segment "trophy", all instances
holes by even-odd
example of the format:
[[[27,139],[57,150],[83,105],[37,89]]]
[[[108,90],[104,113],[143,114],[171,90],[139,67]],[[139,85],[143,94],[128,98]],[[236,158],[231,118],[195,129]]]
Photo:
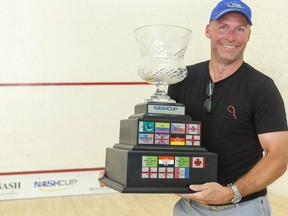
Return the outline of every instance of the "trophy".
[[[134,32],[141,53],[142,59],[138,72],[139,76],[144,80],[156,85],[156,91],[152,96],[141,103],[135,106],[134,113],[129,118],[120,121],[120,131],[119,142],[112,147],[106,148],[105,177],[100,180],[109,187],[123,193],[189,193],[194,192],[189,189],[189,184],[199,184],[217,180],[217,154],[208,152],[205,148],[201,147],[201,122],[192,120],[190,116],[185,115],[185,105],[177,103],[167,95],[165,90],[168,85],[177,83],[183,80],[187,75],[187,70],[183,62],[184,56],[191,34],[191,30],[180,26],[162,25],[151,25],[137,28]]]
[[[145,26],[135,29],[134,33],[142,56],[142,60],[138,72],[139,76],[144,80],[153,84],[156,85],[157,89],[155,93],[148,99],[145,101],[171,103],[176,103],[165,93],[165,87],[170,84],[174,84],[183,80],[188,73],[183,61],[186,49],[191,36],[191,30],[179,26],[157,25]]]

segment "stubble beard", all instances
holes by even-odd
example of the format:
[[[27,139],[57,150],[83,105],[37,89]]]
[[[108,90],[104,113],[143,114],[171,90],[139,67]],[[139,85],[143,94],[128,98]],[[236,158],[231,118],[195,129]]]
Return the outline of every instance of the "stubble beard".
[[[229,54],[231,55],[226,54],[224,55],[220,53],[217,49],[218,48],[212,48],[212,56],[214,56],[217,61],[218,62],[225,65],[229,65],[234,63],[238,61],[243,61],[243,58],[244,50],[242,50],[235,54]]]

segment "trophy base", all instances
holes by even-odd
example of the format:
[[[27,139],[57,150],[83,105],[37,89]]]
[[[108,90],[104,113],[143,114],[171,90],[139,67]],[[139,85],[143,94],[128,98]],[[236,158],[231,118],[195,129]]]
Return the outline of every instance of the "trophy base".
[[[193,152],[193,148],[188,151],[179,151],[149,147],[151,149],[133,149],[117,148],[107,148],[106,153],[105,178],[99,180],[107,186],[122,193],[194,193],[189,188],[189,184],[200,184],[208,182],[215,182],[217,179],[217,155],[209,152],[203,148]]]
[[[119,143],[117,143],[111,148],[106,148],[105,176],[101,181],[109,187],[122,193],[193,193],[188,186],[192,184],[200,184],[217,181],[217,154],[209,152],[201,146],[201,122],[193,121],[190,116],[185,115],[185,105],[177,103],[166,103],[148,102],[135,105],[134,114],[128,118],[120,121],[120,130]]]
[[[164,146],[159,145],[157,146],[153,147],[153,151],[173,151],[184,152],[188,151],[199,152],[207,151],[206,148],[199,146],[188,147],[184,147],[178,148],[180,147]],[[120,144],[116,143],[118,144],[113,145],[113,148],[120,149],[138,151],[149,151],[151,150],[151,146],[147,145],[137,145],[135,146],[127,144]]]
[[[103,177],[103,178],[99,180],[99,181],[103,183],[107,186],[121,193],[174,193],[182,193],[180,194],[189,193],[194,193],[195,191],[190,190],[189,187],[128,187],[117,182],[107,177]]]

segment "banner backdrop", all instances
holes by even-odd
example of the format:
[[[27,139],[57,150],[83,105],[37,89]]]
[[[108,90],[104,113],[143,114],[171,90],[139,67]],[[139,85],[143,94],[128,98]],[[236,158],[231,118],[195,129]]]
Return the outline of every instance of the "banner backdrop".
[[[106,187],[100,187],[98,181],[99,169],[94,171],[56,172],[47,173],[27,174],[0,176],[0,200],[5,200],[24,199],[33,198],[56,197],[66,196],[85,195],[99,194],[108,193],[114,193],[115,191]]]

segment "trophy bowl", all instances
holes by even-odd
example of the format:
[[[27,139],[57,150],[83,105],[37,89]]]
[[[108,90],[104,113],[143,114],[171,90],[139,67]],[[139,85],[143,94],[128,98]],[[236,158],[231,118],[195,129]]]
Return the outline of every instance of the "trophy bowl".
[[[169,25],[147,25],[135,29],[134,31],[135,37],[139,47],[142,58],[138,73],[143,80],[156,85],[157,89],[155,93],[148,99],[146,99],[146,102],[152,102],[175,103],[166,93],[166,89],[167,85],[177,83],[183,80],[187,75],[187,70],[184,63],[184,55],[192,33],[192,31],[184,27]]]

